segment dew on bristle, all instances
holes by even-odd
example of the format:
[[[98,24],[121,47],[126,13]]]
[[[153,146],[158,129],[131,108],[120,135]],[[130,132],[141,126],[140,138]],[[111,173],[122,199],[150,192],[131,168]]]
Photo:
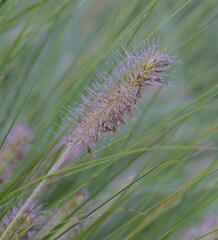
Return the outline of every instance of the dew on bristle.
[[[123,48],[125,55],[124,57],[119,51],[116,60],[117,64],[114,68],[111,75],[100,73],[97,74],[100,82],[103,82],[103,84],[96,83],[93,88],[87,87],[85,88],[88,93],[87,97],[83,95],[81,97],[83,104],[82,103],[78,109],[70,110],[66,123],[72,122],[76,123],[67,134],[65,141],[67,145],[79,144],[90,153],[93,149],[96,143],[107,133],[115,132],[120,125],[126,124],[126,117],[134,118],[134,111],[136,107],[137,101],[142,96],[143,86],[148,85],[160,86],[161,85],[166,84],[165,78],[169,76],[168,73],[171,66],[178,62],[174,60],[174,56],[170,56],[163,51],[162,52],[158,49],[158,45],[153,42],[152,45],[146,44],[140,44],[135,43],[133,52],[128,51],[127,48]]]

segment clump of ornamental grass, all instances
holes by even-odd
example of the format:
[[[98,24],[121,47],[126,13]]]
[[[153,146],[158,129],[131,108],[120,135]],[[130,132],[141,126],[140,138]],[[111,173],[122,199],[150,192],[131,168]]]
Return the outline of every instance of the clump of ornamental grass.
[[[69,153],[76,146],[80,146],[90,152],[92,151],[98,141],[106,135],[104,134],[116,132],[119,126],[126,123],[126,118],[129,117],[133,118],[133,110],[136,109],[138,100],[141,96],[144,87],[148,85],[158,86],[166,84],[166,79],[169,75],[170,68],[178,62],[174,60],[174,56],[171,56],[164,51],[160,51],[157,44],[153,42],[151,45],[147,44],[135,44],[133,51],[131,52],[124,48],[125,56],[118,54],[117,63],[113,70],[111,75],[105,74],[98,74],[102,83],[97,83],[93,84],[93,89],[87,87],[90,96],[82,96],[83,103],[77,109],[70,111],[69,117],[66,118],[65,124],[70,125],[70,129],[66,135],[65,139],[66,147],[60,158],[47,173],[46,177],[55,172],[66,159]],[[46,180],[45,178],[35,189],[6,230],[4,236],[10,229],[28,205],[34,198],[45,184]]]
[[[37,222],[32,226],[31,225],[41,217],[42,213],[41,206],[36,207],[35,208],[33,204],[29,204],[22,213],[18,220],[15,223],[12,228],[8,231],[6,235],[4,235],[3,239],[6,240],[10,239],[11,236],[13,240],[14,239],[18,239],[22,240],[29,239],[33,239],[33,237],[40,229],[42,224],[42,220]],[[12,210],[7,213],[3,218],[1,221],[0,226],[0,236],[2,236],[8,226],[15,217],[19,211],[21,206],[20,204],[17,206],[13,206]],[[29,228],[26,232],[24,231],[28,228]],[[17,237],[21,234],[23,236]]]
[[[69,145],[81,145],[83,149],[87,149],[90,153],[94,148],[97,142],[103,138],[106,133],[116,132],[120,125],[125,124],[126,122],[125,118],[129,117],[133,118],[134,111],[137,107],[137,103],[142,94],[143,88],[147,85],[159,86],[167,83],[165,80],[172,65],[176,63],[173,56],[168,55],[165,51],[160,51],[158,48],[158,44],[151,43],[151,45],[147,44],[135,45],[133,52],[131,52],[124,48],[125,56],[118,54],[117,63],[113,70],[111,75],[103,74],[98,74],[101,83],[97,83],[93,84],[93,89],[86,87],[89,95],[86,97],[82,95],[82,103],[79,108],[72,110],[66,119],[67,126],[69,123],[76,123],[68,132],[64,141]]]
[[[22,126],[17,126],[9,135],[3,148],[1,152],[0,153],[0,169],[4,168],[8,163],[8,165],[3,173],[0,177],[0,181],[4,181],[8,180],[11,175],[25,156],[29,150],[30,147],[29,144],[24,144],[26,145],[22,146],[29,137],[30,135],[30,131],[26,128]]]

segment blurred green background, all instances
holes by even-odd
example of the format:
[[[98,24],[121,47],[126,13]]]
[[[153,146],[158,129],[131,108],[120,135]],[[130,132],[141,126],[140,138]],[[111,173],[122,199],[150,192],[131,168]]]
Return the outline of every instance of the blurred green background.
[[[19,201],[21,192],[23,197],[27,192],[26,188],[22,189],[36,173],[43,176],[43,168],[57,159],[58,155],[47,157],[63,133],[62,116],[67,113],[66,106],[76,107],[81,101],[79,95],[86,94],[85,86],[92,86],[96,78],[96,71],[110,73],[116,58],[117,50],[122,51],[122,46],[126,45],[131,51],[134,37],[139,41],[159,41],[161,49],[167,49],[167,53],[174,54],[182,62],[173,68],[169,85],[162,87],[147,87],[137,110],[134,114],[135,120],[129,119],[126,125],[118,132],[101,141],[96,148],[97,153],[90,155],[81,153],[75,165],[64,173],[72,175],[62,178],[41,202],[46,203],[45,210],[49,212],[51,207],[69,193],[75,194],[77,189],[83,186],[87,189],[88,197],[78,208],[70,210],[70,217],[81,213],[80,219],[83,223],[80,232],[75,239],[179,239],[190,226],[199,223],[205,214],[208,214],[216,208],[214,198],[217,190],[214,171],[217,163],[217,148],[218,144],[217,129],[218,112],[217,95],[218,54],[217,13],[218,4],[216,0],[191,0],[187,1],[159,0],[92,0],[88,1],[22,0],[0,1],[0,125],[1,147],[3,148],[8,135],[15,126],[22,125],[32,130],[31,148],[8,183],[4,185],[1,195],[2,200],[8,191]],[[13,185],[24,173],[27,178]],[[108,143],[112,146],[104,148]]]

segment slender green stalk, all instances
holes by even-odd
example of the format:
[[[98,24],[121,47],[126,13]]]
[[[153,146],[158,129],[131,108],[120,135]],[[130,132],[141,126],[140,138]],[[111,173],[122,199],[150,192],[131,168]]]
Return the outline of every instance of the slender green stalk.
[[[41,189],[45,184],[47,179],[45,179],[41,181],[41,182],[35,189],[31,195],[27,200],[23,206],[21,208],[15,217],[4,232],[4,233],[0,238],[0,240],[3,240],[6,235],[16,222],[18,218],[19,218],[26,208],[37,195]],[[74,146],[74,145],[72,146],[67,146],[64,151],[62,155],[58,161],[55,164],[48,172],[45,177],[47,177],[57,171],[57,170],[64,161],[69,153],[72,149]]]

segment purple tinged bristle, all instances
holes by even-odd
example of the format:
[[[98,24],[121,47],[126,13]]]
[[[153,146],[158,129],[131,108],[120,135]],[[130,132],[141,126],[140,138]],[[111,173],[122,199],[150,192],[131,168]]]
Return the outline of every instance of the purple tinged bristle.
[[[78,123],[73,127],[71,128],[65,138],[65,142],[69,145],[74,145],[78,144],[90,152],[92,151],[96,143],[102,138],[105,133],[114,132],[117,130],[118,126],[126,123],[125,118],[129,116],[133,118],[133,114],[132,112],[136,107],[137,100],[141,97],[143,86],[150,85],[160,86],[166,83],[164,78],[168,76],[168,72],[171,66],[175,64],[174,56],[170,56],[163,51],[158,50],[158,45],[153,43],[152,45],[144,44],[138,45],[135,43],[134,51],[130,52],[125,48],[123,49],[126,55],[126,59],[119,51],[117,58],[117,66],[114,67],[111,75],[100,73],[97,74],[99,79],[104,83],[100,84],[98,83],[94,85],[93,89],[86,87],[88,93],[88,97],[82,95],[82,100],[83,104],[78,108],[73,111],[70,111],[68,121]]]

